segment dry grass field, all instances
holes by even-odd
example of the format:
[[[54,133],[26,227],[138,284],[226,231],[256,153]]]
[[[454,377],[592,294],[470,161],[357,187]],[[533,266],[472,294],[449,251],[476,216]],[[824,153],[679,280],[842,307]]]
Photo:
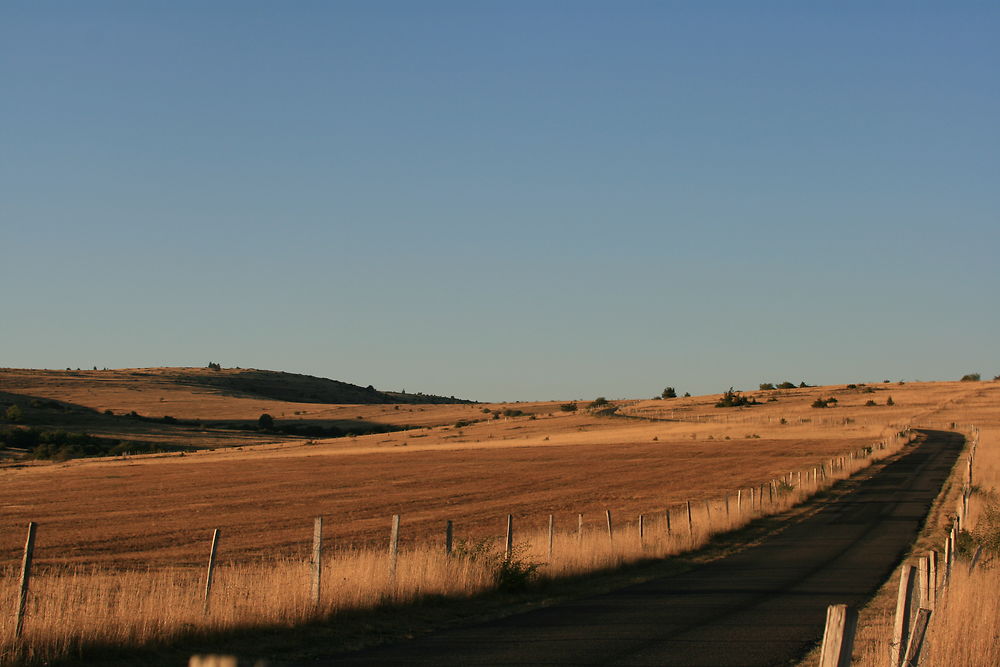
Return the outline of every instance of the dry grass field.
[[[415,430],[307,442],[300,438],[273,438],[261,445],[249,431],[244,445],[213,450],[0,467],[4,492],[0,504],[0,562],[6,564],[1,597],[9,608],[27,520],[38,521],[35,586],[18,659],[34,662],[77,651],[91,642],[143,643],[190,631],[300,622],[342,610],[431,593],[465,596],[493,585],[489,571],[467,559],[447,562],[439,557],[446,519],[454,522],[456,538],[498,544],[510,512],[526,559],[543,564],[544,577],[578,573],[634,559],[674,554],[705,542],[709,529],[703,501],[712,501],[713,530],[721,530],[751,518],[735,512],[735,493],[799,471],[805,471],[878,442],[897,443],[893,436],[908,426],[950,427],[952,422],[1000,422],[1000,383],[880,383],[851,389],[843,386],[748,392],[760,402],[747,408],[715,408],[719,395],[618,403],[620,416],[560,411],[558,402],[509,405],[331,405],[269,401],[168,385],[132,391],[127,382],[96,387],[58,377],[49,391],[45,379],[3,377],[0,391],[53,399],[106,411],[172,415],[180,419],[255,419],[263,411],[288,418],[354,416],[373,421],[424,426]],[[336,577],[325,581],[321,608],[310,605],[305,584],[313,517],[325,516],[325,549]],[[198,589],[211,531],[221,529],[217,599],[209,616],[201,611]],[[401,553],[396,580],[388,582],[385,549],[392,514],[402,516]],[[676,522],[686,501],[695,501],[697,535],[665,534],[663,512],[670,509]],[[556,518],[558,559],[548,562],[544,531],[550,513]],[[619,538],[612,548],[604,531],[605,510],[612,510]],[[9,618],[0,622],[0,634],[7,656],[14,656]],[[525,415],[492,419],[482,409],[517,408]],[[807,481],[771,509],[776,512],[809,491]],[[636,522],[642,512],[654,536],[639,540]],[[836,407],[817,409],[809,406],[818,397],[837,397]],[[102,625],[68,621],[65,614],[101,620]],[[584,514],[585,537],[576,537],[577,515]],[[723,498],[729,499],[732,516],[725,520]],[[851,460],[846,474],[867,462]]]

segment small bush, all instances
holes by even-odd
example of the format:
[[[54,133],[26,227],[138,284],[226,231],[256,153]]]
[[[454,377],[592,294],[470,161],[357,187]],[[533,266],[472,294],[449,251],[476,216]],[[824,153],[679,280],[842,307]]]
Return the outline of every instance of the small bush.
[[[667,386],[663,391],[660,397],[664,399],[669,399],[676,398],[677,394],[675,388]]]
[[[797,388],[795,384],[789,381],[784,381],[777,385],[777,389],[792,389]]]
[[[747,398],[742,393],[734,391],[732,386],[728,391],[724,392],[722,398],[714,406],[718,408],[748,406],[757,404],[756,398]]]
[[[588,409],[592,409],[606,406],[610,403],[608,401],[604,396],[598,397],[588,405]]]
[[[5,413],[5,417],[7,421],[14,423],[20,422],[23,416],[23,412],[19,406],[15,404],[11,404],[7,409]]]
[[[768,382],[759,384],[759,389],[762,390],[773,390],[775,389],[775,385],[773,383]]]
[[[273,430],[275,426],[275,422],[273,417],[266,413],[262,413],[258,419],[258,429],[265,431],[269,431]]]
[[[896,404],[890,395],[887,399],[886,404],[888,406],[892,406]]]
[[[970,373],[962,376],[960,381],[965,382],[977,382],[981,380],[981,376],[980,373]]]
[[[566,412],[573,412],[577,411],[578,407],[574,401],[569,403],[561,404],[560,406],[560,410]]]
[[[878,404],[873,400],[869,399],[865,404],[865,406],[870,407],[875,406]]]
[[[823,397],[818,397],[811,405],[812,408],[827,408],[828,404],[827,400],[822,398]]]
[[[514,546],[510,558],[505,558],[504,554],[494,547],[491,539],[487,538],[475,542],[463,540],[459,540],[454,547],[451,556],[453,558],[466,560],[484,567],[490,571],[496,586],[499,590],[510,592],[520,591],[525,589],[538,578],[538,570],[541,564],[527,560],[525,556],[528,550],[528,544],[519,544]]]

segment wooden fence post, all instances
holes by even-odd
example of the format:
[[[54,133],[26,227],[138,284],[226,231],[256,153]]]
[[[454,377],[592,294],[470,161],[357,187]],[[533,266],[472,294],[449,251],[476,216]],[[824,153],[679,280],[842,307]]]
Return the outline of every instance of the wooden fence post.
[[[391,527],[389,549],[390,562],[389,565],[389,572],[390,580],[394,579],[396,574],[398,555],[398,547],[400,527],[400,515],[394,513],[391,520]]]
[[[828,605],[826,623],[823,637],[819,667],[850,667],[853,644],[857,621],[857,612],[844,604]]]
[[[644,515],[639,513],[638,520],[638,525],[639,533],[640,545],[642,545],[644,541]]]
[[[908,644],[903,664],[903,667],[916,667],[919,663],[919,657],[929,620],[932,612],[928,609],[921,607],[918,611],[912,634]]]
[[[214,569],[220,532],[220,529],[215,529],[213,533],[204,591],[204,597],[203,610],[206,614],[209,609],[211,591],[213,580]]]
[[[505,557],[504,555],[505,562],[509,562],[511,558],[513,549],[513,518],[511,514],[507,514],[507,522],[505,542]]]
[[[704,501],[706,518],[706,522],[710,528],[711,525],[711,513],[710,504],[708,500]]]
[[[919,608],[928,606],[930,584],[929,571],[929,561],[927,557],[920,557],[917,559],[918,603]]]
[[[730,517],[730,508],[729,497],[727,494],[724,498],[725,512],[727,519]]]
[[[693,535],[693,527],[692,514],[691,501],[686,501],[687,515],[687,520],[689,532],[689,535]]]
[[[737,514],[741,516],[742,514],[742,489],[738,489],[737,494]]]
[[[447,520],[446,524],[445,537],[445,552],[446,556],[450,556],[452,552],[453,546],[453,524],[452,520]]]
[[[550,513],[549,517],[548,528],[548,560],[551,561],[553,557],[554,549],[554,515]]]
[[[669,508],[665,510],[665,526],[666,534],[669,535],[672,533],[671,518],[671,513]]]
[[[311,596],[311,600],[314,605],[318,605],[320,601],[321,582],[322,572],[322,544],[323,522],[322,517],[315,517],[314,523],[312,559]]]
[[[612,516],[611,512],[608,508],[606,511],[607,531],[608,531],[609,543],[613,544],[613,531]]]
[[[913,566],[905,563],[901,568],[900,581],[898,589],[892,642],[890,646],[890,667],[900,667],[904,658],[909,632],[909,621],[911,610],[911,602],[914,585],[915,573]]]
[[[20,638],[23,630],[23,622],[29,590],[31,569],[37,524],[34,522],[29,522],[27,536],[23,555],[20,581],[18,602],[16,614],[14,635],[16,639]]]
[[[924,606],[933,611],[936,606],[938,583],[938,555],[936,551],[932,550],[927,553],[928,575],[927,603]]]

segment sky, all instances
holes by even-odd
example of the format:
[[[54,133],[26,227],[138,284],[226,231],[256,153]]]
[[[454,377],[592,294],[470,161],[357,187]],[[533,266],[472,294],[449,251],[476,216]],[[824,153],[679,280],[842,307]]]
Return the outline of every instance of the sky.
[[[650,397],[669,385],[696,395],[784,380],[822,384],[889,379],[956,379],[969,372],[999,375],[1000,285],[1000,5],[988,2],[754,2],[526,1],[66,2],[8,0],[0,5],[0,367],[240,366],[306,373],[384,389],[452,395],[484,401]]]

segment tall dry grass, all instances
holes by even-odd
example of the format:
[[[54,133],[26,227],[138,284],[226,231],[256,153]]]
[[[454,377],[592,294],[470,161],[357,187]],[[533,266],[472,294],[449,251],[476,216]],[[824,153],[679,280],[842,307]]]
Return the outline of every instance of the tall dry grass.
[[[441,544],[421,544],[400,553],[392,576],[387,550],[366,548],[328,553],[323,561],[323,577],[319,604],[313,604],[310,594],[311,564],[285,559],[224,565],[216,569],[210,603],[206,612],[203,599],[204,571],[192,569],[110,570],[96,568],[48,569],[34,573],[22,638],[15,640],[13,610],[16,606],[19,570],[10,566],[0,575],[0,659],[1,664],[38,665],[60,657],[78,655],[97,645],[132,646],[169,641],[179,637],[258,627],[289,626],[330,617],[341,611],[371,609],[387,604],[403,604],[428,596],[468,597],[536,577],[554,579],[610,569],[629,563],[671,556],[706,545],[713,535],[745,526],[756,518],[785,511],[801,501],[899,449],[909,438],[903,433],[888,435],[871,450],[848,452],[814,469],[790,472],[783,480],[770,480],[762,486],[691,506],[690,529],[687,505],[652,511],[644,517],[642,535],[636,517],[612,516],[613,531],[609,534],[604,517],[589,516],[582,532],[576,516],[560,516],[550,555],[548,529],[515,530],[516,551],[510,562],[500,556],[498,536],[472,537],[447,557]]]

